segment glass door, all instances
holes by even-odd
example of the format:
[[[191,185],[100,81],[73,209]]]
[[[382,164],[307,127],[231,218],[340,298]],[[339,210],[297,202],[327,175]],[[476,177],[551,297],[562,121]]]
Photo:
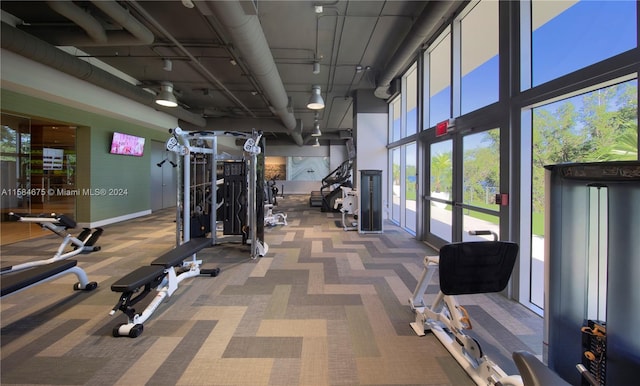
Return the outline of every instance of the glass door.
[[[31,122],[28,118],[2,113],[1,118],[0,145],[0,188],[1,192],[0,235],[0,246],[21,240],[30,238],[32,233],[38,232],[38,226],[34,224],[18,223],[8,214],[12,212],[19,213],[31,213],[32,201],[41,198],[40,190],[32,192],[37,194],[31,194]]]
[[[460,209],[459,218],[461,219],[462,241],[477,239],[477,236],[469,236],[468,232],[474,230],[489,230],[495,232],[499,237],[499,227],[500,223],[499,212],[499,207],[496,203],[496,196],[500,191],[500,131],[497,127],[489,130],[462,136],[462,171],[461,178],[462,200],[458,205]]]
[[[453,229],[453,207],[451,199],[453,188],[453,140],[449,139],[444,141],[432,143],[428,145],[429,154],[426,158],[430,165],[425,169],[430,171],[429,187],[429,195],[426,199],[426,207],[429,214],[427,242],[429,241],[435,245],[439,245],[453,241],[452,237]]]
[[[0,180],[2,197],[1,208],[1,224],[0,245],[52,234],[34,223],[16,222],[9,213],[31,214],[56,213],[75,219],[75,210],[76,196],[80,193],[76,188],[76,127],[48,121],[44,121],[2,113],[1,117],[0,154]]]
[[[500,128],[492,128],[484,130],[464,130],[460,129],[441,140],[434,138],[427,145],[426,168],[429,172],[428,189],[429,194],[425,196],[427,217],[425,240],[436,247],[452,242],[478,239],[478,236],[468,236],[468,230],[490,230],[499,235],[500,223],[500,207],[496,202],[496,195],[500,193],[500,172],[501,168],[500,145]]]

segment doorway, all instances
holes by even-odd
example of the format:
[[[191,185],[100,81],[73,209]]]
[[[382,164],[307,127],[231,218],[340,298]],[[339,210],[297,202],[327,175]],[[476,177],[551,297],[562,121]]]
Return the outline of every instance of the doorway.
[[[429,171],[426,185],[425,204],[426,211],[425,222],[425,241],[438,248],[447,243],[472,240],[478,238],[467,233],[472,230],[490,230],[499,235],[500,229],[500,207],[496,202],[496,196],[500,191],[502,162],[500,155],[500,127],[488,126],[486,128],[460,129],[443,137],[428,137],[425,144],[426,160],[425,170]]]
[[[16,222],[8,213],[33,214],[54,213],[63,214],[75,220],[77,191],[76,184],[76,126],[56,122],[39,120],[5,113],[1,113],[0,153],[1,213],[0,223],[1,227],[0,244],[6,244],[51,234],[34,224]]]
[[[152,148],[151,155],[151,210],[154,211],[175,206],[177,202],[177,173],[178,171],[175,153],[166,150],[165,143],[152,140],[151,143]]]

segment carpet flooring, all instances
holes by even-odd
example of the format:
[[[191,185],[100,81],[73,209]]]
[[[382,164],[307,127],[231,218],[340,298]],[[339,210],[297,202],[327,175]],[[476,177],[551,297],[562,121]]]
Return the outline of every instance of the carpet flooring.
[[[461,386],[474,384],[434,335],[416,336],[408,324],[415,318],[407,303],[421,273],[424,256],[438,253],[388,221],[382,234],[361,234],[341,229],[339,213],[322,213],[319,208],[309,206],[307,196],[290,196],[280,199],[276,211],[286,212],[288,225],[265,228],[265,240],[270,247],[265,257],[250,259],[248,246],[235,236],[220,237],[220,244],[198,252],[204,268],[221,268],[219,276],[185,279],[173,295],[164,301],[144,326],[144,332],[138,338],[112,337],[112,329],[127,319],[121,312],[108,315],[120,297],[109,286],[136,268],[149,263],[175,245],[175,210],[161,210],[151,215],[104,227],[99,251],[77,256],[78,264],[99,287],[91,292],[73,291],[75,275],[68,275],[5,297],[1,301],[1,385],[448,385]],[[474,322],[473,334],[481,342],[483,350],[509,374],[517,373],[510,353],[523,349],[542,355],[542,319],[521,305],[497,294],[459,296]],[[2,266],[51,257],[62,239],[54,235],[1,246]],[[427,296],[437,293],[437,282],[427,288]]]

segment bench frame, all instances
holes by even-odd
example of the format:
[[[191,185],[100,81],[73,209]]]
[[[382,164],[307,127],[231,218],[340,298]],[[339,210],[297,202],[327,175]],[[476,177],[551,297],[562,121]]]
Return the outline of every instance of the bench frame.
[[[219,268],[208,270],[201,269],[202,261],[196,259],[196,253],[207,246],[211,245],[211,239],[192,239],[159,257],[148,266],[141,267],[114,283],[111,287],[112,291],[122,293],[118,302],[111,311],[109,315],[114,315],[117,310],[122,311],[128,318],[127,323],[117,325],[113,330],[113,337],[127,336],[134,339],[143,333],[144,324],[152,315],[160,305],[164,299],[170,297],[176,291],[183,280],[200,275],[216,276],[221,272]],[[154,298],[140,314],[132,307],[149,294],[154,287],[157,292]],[[156,270],[149,267],[158,267]]]
[[[94,245],[103,232],[103,228],[84,228],[76,238],[66,231],[75,228],[77,224],[72,219],[64,215],[60,215],[53,213],[49,217],[41,216],[32,216],[17,214],[12,212],[8,213],[19,222],[36,223],[44,229],[46,229],[63,238],[54,256],[48,259],[27,262],[0,268],[0,275],[6,274],[38,266],[45,265],[70,258],[84,252],[91,252],[98,251],[102,248]],[[69,246],[73,246],[73,250],[66,252],[65,251]]]
[[[90,282],[84,270],[77,266],[77,260],[65,260],[51,263],[23,270],[7,275],[3,278],[2,297],[17,293],[40,284],[51,281],[68,274],[75,274],[79,281],[73,285],[73,290],[79,290],[90,291],[98,287],[97,282]]]

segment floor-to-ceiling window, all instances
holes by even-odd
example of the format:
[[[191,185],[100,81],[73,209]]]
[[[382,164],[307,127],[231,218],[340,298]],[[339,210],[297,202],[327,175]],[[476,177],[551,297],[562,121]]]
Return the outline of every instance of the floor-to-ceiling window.
[[[391,205],[391,219],[409,232],[415,233],[416,229],[417,213],[417,146],[415,141],[409,141],[410,137],[415,137],[419,127],[418,92],[418,74],[417,63],[414,63],[405,73],[402,77],[402,93],[395,98],[389,105],[389,141],[398,143],[389,150],[389,173]]]
[[[499,59],[498,50],[499,37],[498,12],[499,1],[483,0],[469,6],[455,25],[457,27],[460,49],[455,53],[460,55],[459,63],[460,73],[459,87],[460,93],[460,114],[465,114],[492,103],[498,101],[499,84],[498,79],[499,72],[498,63]]]
[[[391,218],[395,223],[400,224],[400,211],[401,189],[401,177],[400,148],[398,147],[390,150],[390,157],[391,166],[389,169],[391,172],[391,179],[390,177],[392,191],[391,192]]]
[[[447,30],[439,36],[432,46],[425,54],[425,71],[428,75],[428,82],[424,87],[429,90],[426,99],[424,109],[429,112],[425,116],[425,128],[433,127],[439,122],[443,121],[451,117],[451,34],[448,27]]]
[[[404,194],[405,202],[405,208],[404,225],[408,231],[416,232],[416,215],[417,193],[417,167],[416,163],[417,157],[417,147],[415,142],[404,146],[405,150],[404,152],[405,186]]]
[[[437,247],[445,243],[467,239],[466,231],[479,226],[499,232],[500,238],[519,242],[521,248],[518,269],[514,270],[514,297],[541,313],[543,308],[542,264],[543,208],[542,166],[546,163],[638,159],[637,75],[639,71],[637,1],[566,1],[524,0],[517,2],[471,1],[460,9],[453,20],[432,37],[422,53],[419,78],[423,83],[418,87],[423,113],[418,115],[418,181],[422,181],[424,202],[418,217],[423,221],[419,237]],[[400,159],[399,175],[401,183],[406,185],[408,169],[402,164],[406,149],[396,142],[391,153]],[[445,129],[436,131],[437,123],[445,123]],[[409,90],[403,83],[402,93]],[[496,199],[505,200],[500,206]]]
[[[637,48],[637,3],[629,1],[575,1],[553,2],[533,0],[521,3],[521,24],[526,27],[521,30],[521,74],[520,89],[534,102],[521,110],[521,192],[521,230],[520,236],[522,268],[520,291],[520,301],[542,311],[544,307],[544,248],[545,227],[544,166],[557,163],[638,159],[637,76],[626,57],[629,51]],[[610,24],[614,19],[616,28],[599,28]],[[538,93],[536,89],[542,89],[548,96]]]
[[[530,128],[526,141],[531,147],[530,157],[526,163],[530,168],[530,216],[529,220],[531,241],[530,254],[530,292],[529,301],[540,308],[544,308],[544,244],[545,230],[544,226],[545,206],[544,166],[572,162],[599,162],[619,160],[638,160],[638,140],[637,79],[633,79],[582,94],[528,109],[523,112],[523,120],[530,120],[524,127]]]

